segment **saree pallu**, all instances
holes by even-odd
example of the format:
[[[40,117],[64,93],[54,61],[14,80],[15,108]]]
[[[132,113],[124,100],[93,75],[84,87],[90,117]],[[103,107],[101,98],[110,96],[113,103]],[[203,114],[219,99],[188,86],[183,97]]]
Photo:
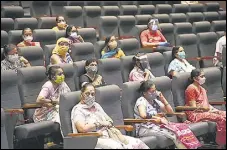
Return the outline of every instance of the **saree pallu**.
[[[189,128],[189,126],[187,124],[183,123],[174,123],[168,122],[170,123],[166,125],[164,124],[160,125],[161,128],[168,128],[166,129],[170,130],[175,133],[176,136],[179,141],[188,149],[197,149],[197,148],[202,146],[198,140]]]

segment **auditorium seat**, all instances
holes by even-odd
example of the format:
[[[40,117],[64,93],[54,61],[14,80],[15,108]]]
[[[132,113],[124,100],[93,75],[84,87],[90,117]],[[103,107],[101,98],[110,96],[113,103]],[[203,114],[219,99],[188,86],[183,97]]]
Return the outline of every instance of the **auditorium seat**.
[[[222,20],[218,21],[212,21],[211,26],[211,30],[209,31],[214,32],[221,31],[225,31],[226,27],[226,20]]]
[[[86,73],[85,68],[85,62],[87,61],[76,61],[78,62],[74,62],[73,64],[75,71],[74,78],[74,82],[76,90],[77,91],[79,91],[81,89],[80,80],[79,80],[82,75]]]
[[[222,87],[224,94],[225,98],[226,96],[226,63],[224,69],[223,67],[222,80]]]
[[[8,33],[5,31],[1,30],[1,49],[4,45],[8,44],[9,38],[8,40],[9,36],[8,38]]]
[[[155,6],[153,5],[138,5],[138,15],[146,15],[144,14],[148,15],[151,15],[155,13]]]
[[[174,28],[173,24],[169,23],[163,23],[159,25],[161,32],[169,43],[174,46],[175,45],[174,34]]]
[[[88,6],[100,6],[101,8],[102,4],[102,1],[85,1],[85,5]]]
[[[135,5],[136,3],[136,1],[119,1],[119,6],[124,5]]]
[[[172,6],[168,4],[157,4],[155,8],[156,8],[155,11],[156,14],[170,14],[172,11]]]
[[[186,18],[187,19],[185,14],[183,13],[171,13],[169,14],[170,20],[170,22],[173,23],[186,22]]]
[[[144,25],[148,24],[148,21],[151,17],[151,15],[135,15],[136,23],[136,25]]]
[[[209,21],[210,22],[214,21],[219,20],[219,14],[216,12],[203,12],[204,17],[204,21]]]
[[[187,22],[183,22],[179,23],[174,23],[173,26],[174,24],[174,28],[175,42],[176,40],[177,35],[184,34],[188,34],[192,33],[192,24]]]
[[[54,16],[63,15],[63,6],[67,6],[67,1],[51,1],[50,4],[50,10],[51,16]]]
[[[8,141],[6,131],[6,127],[5,122],[6,118],[5,113],[3,108],[1,108],[1,149],[9,149]]]
[[[187,13],[186,14],[187,18],[187,22],[192,23],[196,22],[200,22],[204,20],[204,17],[202,13],[200,12],[189,12]]]
[[[170,74],[168,73],[168,69],[170,62],[171,64],[172,58],[172,51],[165,51],[167,52],[163,52],[163,56],[165,61],[165,65],[164,68],[166,76],[169,76],[170,78]]]
[[[53,44],[49,45],[45,45],[43,49],[44,55],[45,67],[47,67],[50,63],[50,58],[52,54],[53,49],[54,49],[56,44]]]
[[[192,29],[194,34],[206,32],[210,32],[211,25],[210,22],[206,21],[202,21],[200,22],[194,22],[193,25],[193,29]]]
[[[36,18],[15,18],[14,27],[15,30],[22,30],[26,28],[29,28],[33,30],[38,28],[38,22]]]
[[[101,1],[104,3],[101,5],[106,6],[119,6],[119,2],[117,1]]]
[[[84,27],[84,25],[83,10],[81,6],[64,6],[63,9],[63,15],[65,19],[67,22],[67,24],[71,25],[71,24],[76,26],[79,27]],[[75,2],[77,2],[76,0]]]
[[[38,18],[38,29],[51,29],[56,26],[56,17],[42,17]]]
[[[159,4],[166,4],[166,2],[164,1],[153,1],[147,2],[147,1],[145,2],[150,3],[155,6]]]
[[[20,4],[19,5],[20,1],[1,1],[1,6],[19,6]]]
[[[84,19],[85,27],[94,28],[98,30],[99,30],[99,19],[101,15],[101,7],[99,6],[84,6],[83,11]]]
[[[68,1],[68,6],[77,6],[84,7],[85,5],[85,1]]]
[[[56,32],[54,30],[50,29],[37,29],[33,30],[33,41],[40,42],[40,44],[42,48],[46,45],[51,44],[56,44],[57,41],[56,36]]]
[[[31,12],[31,16],[34,17],[50,16],[50,11],[49,4],[50,6],[50,1],[32,1],[32,3],[30,7]]]
[[[187,4],[173,4],[173,7],[172,12],[175,13],[185,13],[189,12],[189,5]]]
[[[209,11],[214,12],[212,11],[216,12],[219,11],[220,5],[218,2],[208,2],[210,3],[205,3],[204,6],[205,6],[204,9],[205,12],[211,12]]]
[[[147,29],[147,25],[135,25],[135,29],[134,27],[133,32],[137,40],[140,41],[140,35],[143,30]],[[141,42],[140,43],[141,45]]]
[[[133,16],[137,15],[138,9],[136,5],[120,5],[120,11],[121,13],[119,14],[123,16],[124,15],[133,15]]]
[[[159,23],[170,23],[170,18],[168,14],[153,14],[152,16],[157,19],[158,19]],[[148,23],[147,22],[147,24],[148,24]]]
[[[84,42],[89,42],[93,44],[95,44],[96,40],[97,42],[96,34],[96,30],[93,28],[81,28],[79,29],[78,30],[78,34],[81,35],[81,36],[84,40]]]
[[[104,42],[105,38],[102,42],[101,40],[96,42],[94,45],[95,55],[96,59],[100,59],[101,57],[101,52],[103,49],[105,45],[105,40]]]
[[[9,43],[16,45],[21,42],[23,41],[22,32],[22,30],[12,30],[8,32],[9,38]]]
[[[129,75],[132,69],[134,68],[133,62],[132,58],[133,60],[133,56],[131,55],[129,56],[125,56],[120,58],[121,60],[121,70],[122,78],[124,83],[129,81]]]
[[[222,20],[226,20],[226,11],[218,11],[219,15],[219,19]]]
[[[3,30],[7,32],[11,30],[14,30],[14,20],[11,18],[1,18],[1,30]]]
[[[116,16],[120,15],[120,10],[118,6],[117,5],[115,6],[103,6],[102,9],[102,16]]]
[[[204,10],[204,5],[200,3],[196,3],[198,4],[189,4],[189,12],[203,12]]]
[[[129,38],[131,39],[127,39],[119,40],[118,43],[118,47],[122,49],[124,51],[125,55],[134,55],[139,52],[137,51],[140,49],[140,45],[138,40],[135,38]]]
[[[11,19],[19,18],[23,18],[24,16],[24,11],[22,7],[20,6],[4,6],[2,7],[1,8],[1,18],[13,18]]]
[[[135,28],[135,25],[136,21],[134,16],[129,15],[126,15],[122,16],[118,16],[119,23],[119,27],[118,29],[120,38],[129,38],[133,36],[134,36],[133,33],[133,28]]]

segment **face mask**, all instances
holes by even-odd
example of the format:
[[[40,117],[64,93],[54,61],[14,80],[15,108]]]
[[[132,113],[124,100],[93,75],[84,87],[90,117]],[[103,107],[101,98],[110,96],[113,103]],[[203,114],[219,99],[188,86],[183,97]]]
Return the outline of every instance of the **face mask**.
[[[65,76],[63,75],[59,76],[56,76],[56,79],[54,81],[55,83],[60,84],[63,82],[64,82],[65,78]]]
[[[90,107],[94,106],[95,102],[95,96],[94,96],[88,95],[90,96],[86,96],[84,101],[88,108],[92,108]]]
[[[152,92],[148,92],[148,98],[149,100],[153,100],[157,98],[157,92],[155,90],[154,92],[150,93]]]
[[[60,48],[59,53],[59,54],[63,56],[68,52],[69,47],[67,46],[60,46],[59,50]]]
[[[87,72],[96,73],[97,71],[97,66],[88,66],[86,69]]]
[[[76,34],[78,33],[74,32],[70,34],[71,37],[76,38],[79,36]]]
[[[199,83],[201,85],[203,85],[205,83],[206,79],[204,76],[203,78],[199,78],[198,84]]]
[[[185,59],[186,55],[184,51],[180,51],[182,52],[178,52],[178,57],[181,59]]]
[[[23,39],[24,37],[24,41],[29,42],[30,42],[34,39],[33,38],[32,36],[24,36]]]
[[[8,61],[12,62],[13,63],[14,63],[19,60],[19,58],[18,54],[13,54],[15,55],[8,55],[7,57]]]
[[[152,31],[154,31],[158,30],[158,26],[156,25],[152,25],[152,29],[151,27]]]
[[[64,28],[66,24],[66,22],[61,22],[57,24],[59,25],[58,26],[62,28]]]
[[[108,44],[108,45],[110,49],[110,50],[114,50],[117,46],[117,41],[114,41]]]

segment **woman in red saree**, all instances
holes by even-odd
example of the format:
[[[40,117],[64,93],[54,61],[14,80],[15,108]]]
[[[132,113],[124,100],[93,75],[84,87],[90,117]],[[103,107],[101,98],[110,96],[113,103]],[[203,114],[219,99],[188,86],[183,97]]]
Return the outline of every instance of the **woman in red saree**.
[[[200,110],[199,109],[195,111],[188,111],[186,112],[188,120],[192,122],[210,121],[215,122],[216,122],[217,125],[216,142],[219,146],[220,147],[226,145],[226,111],[222,111],[215,108],[209,104],[207,95],[206,90],[200,85],[204,84],[206,79],[203,72],[198,69],[196,69],[191,72],[191,76],[190,80],[193,82],[187,88],[185,92],[186,104],[187,106],[200,107],[204,107],[209,108],[209,111],[207,112]]]

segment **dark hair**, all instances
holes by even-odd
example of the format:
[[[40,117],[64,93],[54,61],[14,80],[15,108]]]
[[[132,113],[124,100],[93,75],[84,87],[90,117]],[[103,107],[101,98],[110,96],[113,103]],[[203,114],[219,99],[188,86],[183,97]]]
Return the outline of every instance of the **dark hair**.
[[[49,68],[47,72],[46,73],[47,76],[49,80],[52,80],[53,76],[55,76],[56,72],[60,67],[61,69],[61,67],[57,65],[52,65],[54,66],[49,66]]]
[[[31,28],[24,28],[22,31],[22,36],[23,36],[26,30],[31,30],[33,32]]]
[[[111,38],[111,37],[115,36],[113,35],[106,37],[104,47],[102,48],[105,52],[106,51],[110,48],[108,48],[108,44]]]
[[[191,75],[189,79],[188,78],[189,84],[192,84],[194,81],[194,77],[198,77],[201,73],[203,71],[199,69],[195,69],[191,71]]]
[[[10,51],[14,49],[15,48],[17,48],[17,46],[13,44],[6,44],[8,45],[4,45],[3,48],[3,53],[4,57],[6,57]]]
[[[144,80],[140,86],[139,91],[143,93],[143,92],[147,92],[151,87],[151,86],[155,85],[153,81],[149,80],[145,81]]]
[[[178,52],[180,48],[180,46],[176,46],[172,48],[172,59],[173,61],[176,57],[175,54],[178,53]]]
[[[70,33],[73,27],[76,27],[73,25],[68,25],[66,29],[66,37],[67,39],[70,35]]]
[[[86,89],[87,87],[92,86],[94,88],[95,88],[93,84],[91,83],[85,83],[81,88],[81,90],[82,94]]]
[[[85,65],[86,66],[90,65],[93,61],[94,62],[98,63],[97,59],[91,58],[93,59],[90,59],[86,60]]]
[[[136,57],[139,57],[147,54],[140,52],[138,52],[135,56],[134,55],[132,59],[133,65],[134,66],[135,66],[137,59]]]

